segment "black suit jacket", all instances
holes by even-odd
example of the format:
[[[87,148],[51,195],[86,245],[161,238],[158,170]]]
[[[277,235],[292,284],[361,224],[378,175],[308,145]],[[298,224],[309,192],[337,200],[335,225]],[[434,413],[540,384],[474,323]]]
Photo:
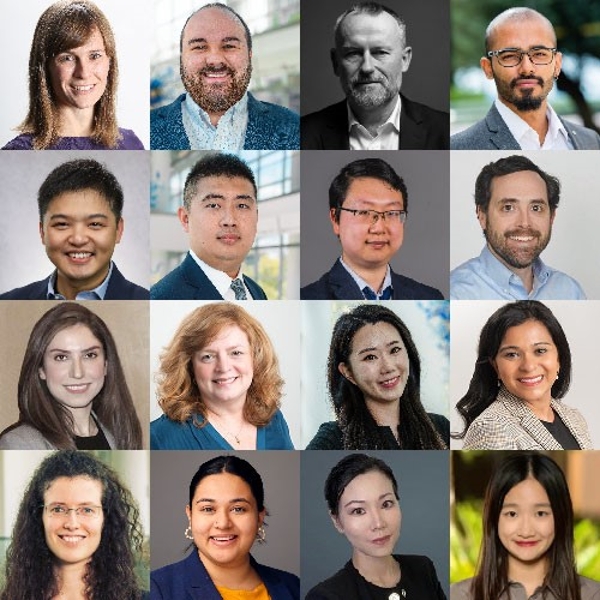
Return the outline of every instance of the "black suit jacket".
[[[362,291],[351,276],[338,259],[330,270],[317,281],[300,289],[300,297],[304,300],[334,299],[345,300],[365,300]],[[442,293],[437,289],[418,282],[410,278],[397,274],[392,269],[391,274],[393,293],[393,299],[397,300],[401,299],[422,300],[428,299],[439,300],[444,300]]]
[[[402,103],[400,119],[400,136],[399,149],[449,149],[449,114],[410,100],[400,94]],[[349,149],[347,102],[343,101],[320,110],[301,117],[301,149]]]
[[[145,300],[149,299],[149,291],[125,279],[113,262],[113,269],[104,300]],[[0,300],[44,300],[47,298],[48,278],[22,287],[14,289],[1,295]]]
[[[155,300],[167,299],[190,300],[224,300],[221,295],[192,257],[188,252],[183,262],[150,288],[150,299]],[[265,292],[258,284],[248,277],[244,276],[244,282],[254,300],[267,300]]]

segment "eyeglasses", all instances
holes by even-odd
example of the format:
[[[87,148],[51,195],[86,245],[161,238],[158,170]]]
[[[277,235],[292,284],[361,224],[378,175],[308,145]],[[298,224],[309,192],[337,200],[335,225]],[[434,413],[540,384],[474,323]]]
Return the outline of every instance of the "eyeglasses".
[[[527,51],[521,50],[517,48],[509,48],[488,52],[487,55],[491,60],[491,56],[496,56],[500,65],[506,67],[513,67],[520,64],[525,54],[529,57],[530,62],[536,65],[546,65],[551,63],[558,48],[534,47]]]
[[[66,519],[72,510],[79,518],[92,520],[99,518],[102,514],[103,511],[101,506],[93,505],[86,505],[70,508],[63,504],[51,504],[42,506],[48,516],[53,518],[62,519]]]
[[[363,223],[368,224],[375,222],[377,222],[380,217],[385,221],[393,223],[395,222],[404,223],[407,217],[407,211],[403,210],[398,210],[378,211],[371,209],[351,209],[340,207],[338,207],[337,211],[345,211],[353,214],[356,219]]]

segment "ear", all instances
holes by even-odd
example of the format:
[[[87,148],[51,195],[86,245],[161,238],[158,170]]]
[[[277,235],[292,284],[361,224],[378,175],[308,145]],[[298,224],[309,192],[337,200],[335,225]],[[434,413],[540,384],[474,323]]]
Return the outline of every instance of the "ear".
[[[189,214],[186,208],[184,207],[179,207],[178,210],[178,217],[183,228],[186,233],[189,233]]]
[[[498,371],[497,364],[495,359],[489,359],[489,361],[491,365],[496,373],[496,375],[498,375]]]
[[[338,222],[339,215],[336,210],[336,209],[331,208],[329,214],[330,220],[332,224],[333,231],[336,236],[339,237],[339,220]]]
[[[554,76],[556,79],[559,75],[561,71],[562,65],[562,54],[561,52],[557,52],[555,56]]]
[[[40,367],[38,371],[38,372],[40,379],[45,380],[46,380],[46,375],[44,369]]]
[[[344,530],[339,520],[338,516],[334,515],[330,512],[329,513],[329,514],[335,528],[339,533],[344,534]]]
[[[402,53],[402,72],[404,72],[408,71],[411,62],[412,56],[412,48],[410,47],[405,47]]]
[[[491,59],[487,57],[481,57],[480,61],[480,65],[487,79],[493,79],[493,72],[492,68]]]
[[[190,527],[191,525],[191,510],[189,506],[190,505],[186,505],[185,509],[187,518],[190,523]]]
[[[107,361],[105,361],[104,364],[104,375],[106,378],[107,372]]]
[[[556,214],[556,210],[555,208],[552,212],[551,210],[550,219],[550,224],[552,227]]]
[[[258,515],[258,523],[259,527],[263,525],[265,517],[266,517],[266,509],[263,509]]]
[[[330,57],[333,69],[335,75],[339,77],[339,62],[337,52],[335,48],[331,48],[333,49],[330,49]]]
[[[355,385],[356,383],[352,375],[350,368],[346,365],[347,364],[342,362],[338,364],[338,369],[341,374],[348,380]]]
[[[45,245],[45,236],[44,227],[42,222],[39,222],[39,232],[42,244]]]
[[[120,218],[117,224],[116,235],[116,244],[120,243],[123,234],[124,228],[124,222],[123,218]]]
[[[486,212],[481,206],[477,206],[476,209],[476,215],[482,230],[485,230],[487,225],[487,217]]]

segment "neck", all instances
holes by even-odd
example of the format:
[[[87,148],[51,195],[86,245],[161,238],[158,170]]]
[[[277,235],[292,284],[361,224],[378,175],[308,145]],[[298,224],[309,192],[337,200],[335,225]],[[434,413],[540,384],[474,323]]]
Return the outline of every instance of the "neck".
[[[68,300],[75,300],[78,293],[92,290],[99,286],[105,279],[108,274],[110,264],[103,273],[92,281],[88,280],[85,280],[74,282],[67,280],[58,270],[55,282],[55,291],[63,296]]]
[[[548,422],[554,422],[554,415],[553,411],[551,407],[550,399],[542,399],[535,403],[525,402],[527,406],[536,417],[541,420]]]
[[[69,410],[72,416],[73,422],[73,434],[82,437],[89,437],[96,434],[98,430],[95,422],[91,415],[91,403],[87,406],[82,408],[74,409],[70,408]]]
[[[200,559],[214,584],[220,586],[238,590],[251,590],[261,583],[261,580],[250,563],[250,558],[248,554],[242,557],[233,564],[223,565],[213,563],[207,557],[203,557],[199,552]]]
[[[516,114],[530,126],[538,135],[540,145],[544,142],[549,126],[547,115],[547,102],[545,99],[538,109],[530,111],[519,111],[511,104],[500,98],[501,102]]]
[[[371,135],[376,135],[379,127],[388,120],[394,109],[398,100],[398,96],[395,96],[388,102],[378,107],[365,109],[356,105],[349,99],[349,103],[352,111],[357,120],[368,130]]]
[[[400,581],[401,573],[399,564],[392,555],[381,557],[373,557],[354,551],[352,559],[353,565],[365,579],[371,583],[380,587],[389,588],[394,586]]]
[[[60,593],[55,600],[81,600],[86,599],[84,578],[86,571],[87,563],[78,564],[64,565],[56,566],[55,573],[59,586]]]
[[[373,402],[365,398],[365,401],[367,408],[379,426],[387,426],[391,428],[393,433],[397,438],[397,428],[400,420],[399,407],[400,400],[398,400],[388,403],[383,404],[378,402]]]
[[[64,107],[59,108],[59,121],[60,119],[59,132],[61,137],[88,137],[92,135],[94,127],[94,106],[83,109],[76,109]]]
[[[378,265],[374,267],[364,267],[353,264],[342,252],[342,258],[345,264],[368,284],[375,292],[379,292],[383,286],[388,267],[387,263],[382,265]]]
[[[532,596],[536,589],[543,584],[548,572],[548,561],[545,556],[533,563],[525,563],[515,560],[509,556],[508,563],[508,579],[522,584],[526,590],[528,598]]]

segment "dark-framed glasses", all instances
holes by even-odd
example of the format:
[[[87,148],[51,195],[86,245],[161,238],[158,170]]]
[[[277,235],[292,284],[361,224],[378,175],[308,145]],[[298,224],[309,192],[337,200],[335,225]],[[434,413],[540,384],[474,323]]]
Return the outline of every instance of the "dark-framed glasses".
[[[531,63],[535,65],[547,65],[551,63],[557,51],[557,48],[535,47],[527,51],[516,48],[509,48],[487,52],[487,57],[491,59],[495,55],[500,65],[506,67],[513,67],[520,64],[524,55],[527,55]]]
[[[74,512],[77,517],[84,519],[93,520],[98,518],[102,515],[103,511],[102,507],[97,505],[83,505],[75,507],[68,507],[66,504],[54,503],[53,504],[43,505],[42,506],[47,516],[56,519],[66,519],[70,512]]]
[[[340,207],[336,210],[352,213],[355,219],[363,223],[369,224],[375,222],[380,218],[389,223],[405,223],[407,216],[407,211],[403,210],[398,210],[378,211],[371,209],[351,209]]]

